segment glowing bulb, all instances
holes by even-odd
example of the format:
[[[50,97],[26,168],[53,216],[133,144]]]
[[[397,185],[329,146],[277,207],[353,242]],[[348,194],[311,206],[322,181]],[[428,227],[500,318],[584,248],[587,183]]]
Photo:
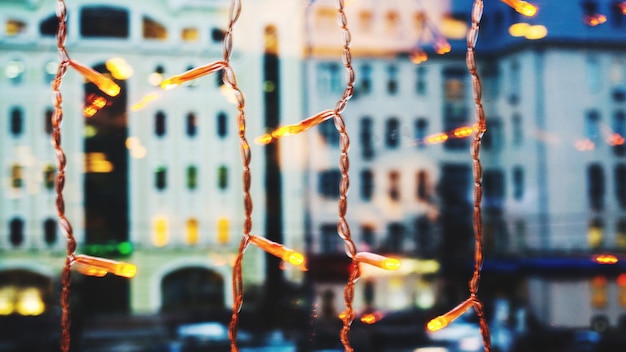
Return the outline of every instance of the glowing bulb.
[[[593,258],[594,261],[599,264],[614,264],[618,263],[619,259],[616,256],[608,254],[601,254],[603,255],[598,255]]]
[[[335,114],[333,110],[325,110],[296,124],[282,126],[276,129],[269,134],[265,134],[255,139],[256,143],[265,145],[270,143],[275,139],[285,136],[297,134],[301,133],[319,124],[328,119],[333,117]]]
[[[471,296],[465,301],[454,308],[445,314],[437,317],[428,322],[427,327],[428,331],[434,332],[443,329],[473,306],[475,301]]]
[[[81,254],[74,257],[73,265],[77,265],[77,270],[82,273],[88,275],[91,273],[95,276],[103,276],[103,270],[105,274],[109,272],[117,276],[131,278],[135,276],[136,272],[136,266],[132,264],[128,263],[84,255]]]
[[[593,27],[602,24],[606,22],[607,20],[606,16],[602,14],[595,14],[593,15],[585,16],[583,20],[588,25]]]
[[[45,305],[41,297],[40,291],[37,288],[32,287],[21,290],[18,294],[17,302],[15,308],[18,314],[25,316],[34,316],[41,315],[45,310]]]
[[[368,313],[363,315],[359,320],[364,323],[370,325],[375,323],[379,321],[383,318],[383,315],[379,312],[374,312],[372,313]]]
[[[173,76],[164,80],[160,83],[160,87],[165,90],[172,89],[184,83],[189,81],[194,80],[203,76],[220,70],[226,66],[226,63],[222,61],[218,61],[212,63],[189,70],[179,75]]]
[[[531,17],[535,16],[538,11],[538,7],[533,4],[520,0],[500,0],[511,7],[516,11],[521,14],[527,17]]]
[[[105,66],[111,73],[113,77],[119,80],[125,80],[132,76],[134,72],[133,68],[121,57],[115,57],[110,59],[105,62]]]
[[[471,127],[465,126],[463,127],[458,128],[454,130],[453,130],[452,134],[457,138],[464,138],[470,136],[474,131],[475,130]]]
[[[442,143],[448,140],[448,135],[444,133],[441,133],[437,134],[426,137],[426,143],[429,144],[435,144]]]
[[[436,53],[442,55],[450,52],[451,50],[451,45],[443,38],[439,38],[434,44],[434,48]]]
[[[387,270],[396,270],[400,268],[400,261],[395,258],[390,258],[380,255],[368,252],[358,252],[355,257],[355,261],[365,263]]]
[[[69,65],[82,75],[86,79],[90,82],[96,85],[101,91],[110,96],[113,97],[117,96],[120,92],[121,88],[113,81],[101,73],[98,72],[93,69],[78,63],[77,61],[69,60]]]
[[[428,55],[422,50],[418,48],[414,50],[409,54],[409,58],[411,62],[415,64],[419,64],[424,62],[428,60]]]
[[[286,247],[281,244],[271,241],[265,238],[253,235],[250,235],[250,239],[253,244],[267,252],[295,266],[298,266],[304,264],[304,255],[298,252],[293,250]]]

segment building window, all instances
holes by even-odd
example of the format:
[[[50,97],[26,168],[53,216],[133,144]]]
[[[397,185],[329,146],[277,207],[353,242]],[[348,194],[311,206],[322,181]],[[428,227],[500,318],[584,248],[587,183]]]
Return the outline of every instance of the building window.
[[[48,108],[44,113],[44,129],[45,133],[49,135],[52,133],[53,127],[52,120],[54,112],[54,109],[50,108]]]
[[[613,153],[618,156],[624,156],[626,153],[626,145],[625,141],[626,135],[626,115],[623,110],[619,110],[614,112],[613,119],[613,134],[611,137],[611,144],[613,147]]]
[[[197,28],[193,27],[186,27],[188,28],[183,28],[181,32],[181,39],[186,42],[197,42],[199,39],[199,32]]]
[[[333,198],[338,198],[340,192],[339,188],[339,184],[341,179],[341,172],[337,169],[331,169],[333,170],[322,171],[318,174],[319,180],[318,189],[319,193],[322,197]]]
[[[361,228],[361,239],[363,243],[371,249],[374,248],[375,244],[375,234],[374,227],[371,225],[363,225]]]
[[[416,94],[421,95],[426,95],[428,90],[426,72],[426,68],[423,66],[418,66],[416,69]]]
[[[604,205],[604,197],[605,187],[604,172],[602,166],[599,164],[590,164],[587,169],[587,188],[589,200],[590,207],[592,210],[599,211],[603,209]]]
[[[467,124],[468,118],[468,112],[466,100],[466,70],[463,68],[451,67],[443,70],[443,85],[444,93],[443,116],[444,121],[443,125],[444,131],[452,131]],[[468,138],[454,138],[446,141],[444,145],[444,149],[455,150],[464,149],[468,147]]]
[[[211,30],[210,37],[213,43],[221,43],[223,40],[225,33],[224,31],[218,28],[212,28]]]
[[[155,118],[155,132],[156,136],[161,137],[163,137],[166,133],[166,114],[161,111],[160,111],[156,113]]]
[[[80,15],[80,33],[82,37],[99,38],[128,38],[129,34],[129,15],[126,9],[104,6],[90,7],[82,7]],[[112,26],[113,22],[116,25]]]
[[[603,243],[604,237],[604,224],[603,219],[595,218],[590,221],[588,229],[588,246],[592,249],[597,249],[601,247]]]
[[[14,19],[7,19],[5,23],[5,34],[8,36],[16,36],[25,33],[27,28],[27,24],[24,22],[20,20]]]
[[[397,148],[400,143],[400,124],[398,119],[394,117],[395,118],[390,118],[386,121],[386,125],[385,142],[388,148]]]
[[[483,77],[484,87],[483,92],[485,98],[494,99],[498,98],[500,91],[500,78],[499,69],[497,63],[491,61],[490,65],[486,66],[484,69],[482,77]]]
[[[519,62],[512,62],[510,66],[509,77],[509,95],[508,100],[510,105],[516,105],[520,102],[520,97],[519,95],[521,91],[521,70]]]
[[[45,36],[56,36],[58,31],[59,22],[56,14],[51,14],[42,20],[39,25],[39,31],[40,35]],[[69,29],[69,21],[67,24],[67,29]]]
[[[391,223],[387,226],[388,232],[388,241],[389,251],[393,253],[399,253],[403,252],[404,241],[405,233],[405,226],[401,223]]]
[[[393,171],[389,172],[389,196],[392,201],[399,201],[400,199],[400,173],[397,171]]]
[[[387,68],[387,73],[388,77],[387,82],[387,90],[388,94],[393,95],[395,95],[398,91],[398,68],[394,65],[389,65]]]
[[[587,82],[589,87],[589,91],[593,93],[597,92],[601,89],[601,85],[603,78],[601,75],[601,68],[599,60],[596,56],[588,56],[586,62],[586,70]]]
[[[423,258],[433,258],[436,254],[436,249],[435,240],[433,234],[433,227],[431,222],[428,217],[423,215],[424,216],[418,216],[415,220],[414,227],[415,225],[415,240],[417,248],[417,255]]]
[[[614,177],[615,191],[617,200],[619,204],[622,209],[626,210],[626,164],[620,163],[615,166]]]
[[[524,169],[520,166],[515,166],[512,171],[513,191],[513,195],[514,199],[518,200],[522,200],[524,193]]]
[[[372,131],[373,127],[373,123],[372,119],[368,117],[365,117],[360,120],[360,128],[359,135],[360,139],[362,156],[364,160],[370,160],[374,155],[373,140]]]
[[[223,245],[228,243],[230,238],[230,221],[226,218],[220,218],[217,222],[217,241],[218,243]]]
[[[24,239],[24,221],[19,218],[13,218],[9,223],[9,240],[11,244],[15,247],[19,246],[23,243]]]
[[[218,168],[218,188],[221,190],[225,190],[228,186],[228,168],[223,165]]]
[[[161,191],[167,188],[167,169],[165,166],[161,166],[156,169],[155,174],[155,186],[157,190]]]
[[[503,147],[503,141],[504,137],[503,134],[502,121],[498,118],[487,118],[487,130],[483,137],[483,145],[485,150],[491,150],[497,152],[501,151]]]
[[[25,69],[25,63],[21,60],[10,60],[5,68],[5,73],[6,77],[10,80],[12,84],[18,84],[22,83],[24,77]]]
[[[361,66],[361,74],[360,87],[359,85],[360,90],[359,92],[363,94],[367,94],[371,93],[372,89],[372,77],[371,79],[372,72],[372,68],[369,64],[365,64]]]
[[[153,233],[152,242],[154,246],[158,247],[162,247],[166,245],[169,241],[169,223],[167,218],[162,216],[157,216],[153,221]]]
[[[428,173],[424,170],[419,170],[416,175],[416,190],[417,200],[427,202],[431,199],[431,193],[429,187],[429,178]]]
[[[45,220],[43,224],[44,240],[47,245],[50,246],[56,243],[57,239],[58,225],[56,220],[51,218],[49,218]]]
[[[187,183],[186,181],[187,188],[190,190],[193,190],[197,188],[198,171],[196,166],[191,165],[187,167],[186,174]]]
[[[23,173],[23,168],[21,165],[17,164],[13,164],[11,167],[11,184],[12,188],[17,189],[22,188],[24,184]]]
[[[616,225],[616,240],[615,244],[618,249],[622,250],[626,249],[626,218],[622,218],[620,219],[619,219]]]
[[[217,134],[220,138],[224,138],[227,136],[228,130],[227,125],[228,127],[228,122],[226,113],[222,112],[217,113]]]
[[[340,67],[338,63],[332,62],[323,62],[318,64],[317,69],[317,83],[319,90],[321,94],[337,93],[341,92],[342,88],[340,73]]]
[[[328,145],[336,147],[339,146],[339,133],[335,127],[333,119],[328,119],[318,125],[318,130],[320,134],[324,140]]]
[[[596,110],[592,110],[587,112],[586,111],[585,122],[585,134],[586,138],[594,144],[594,146],[598,146],[600,141],[601,136],[600,125],[600,113]]]
[[[44,75],[44,82],[45,84],[49,84],[55,79],[58,68],[58,66],[57,62],[53,61],[47,61],[44,65],[43,71]]]
[[[44,187],[49,190],[53,190],[55,186],[56,178],[56,170],[54,165],[50,164],[49,164],[44,167],[43,178]]]
[[[512,120],[512,144],[517,147],[521,146],[523,144],[524,134],[522,116],[517,113],[513,115]]]
[[[192,137],[196,136],[197,132],[197,116],[193,113],[191,112],[187,114],[186,119],[186,133],[188,137]]]
[[[166,40],[168,35],[166,26],[151,18],[144,16],[142,20],[142,30],[143,38],[145,39]]]
[[[199,224],[198,220],[194,218],[191,218],[186,221],[186,243],[189,245],[194,245],[198,243],[199,237]]]
[[[10,116],[10,130],[12,135],[18,137],[16,136],[20,136],[23,132],[24,123],[23,122],[23,112],[21,108],[15,107],[11,109]]]
[[[590,280],[591,299],[591,303],[592,307],[598,309],[605,308],[607,304],[607,281],[606,277],[600,276],[596,276]]]
[[[337,231],[337,224],[324,224],[320,226],[320,247],[321,253],[336,253],[341,251],[341,247],[340,238]]]
[[[361,198],[367,201],[371,200],[373,192],[374,186],[373,174],[371,170],[367,169],[361,171],[360,175],[361,187]]]
[[[425,118],[418,118],[415,122],[415,134],[416,144],[418,148],[425,148],[426,144],[426,138],[428,131],[428,120]]]
[[[483,176],[484,198],[484,203],[486,208],[492,208],[501,209],[504,204],[505,188],[504,175],[503,171],[499,170],[485,170]]]

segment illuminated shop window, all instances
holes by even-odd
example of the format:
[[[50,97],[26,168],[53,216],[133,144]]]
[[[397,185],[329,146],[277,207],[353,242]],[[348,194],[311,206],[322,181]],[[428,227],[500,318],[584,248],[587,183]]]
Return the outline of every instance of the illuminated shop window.
[[[226,218],[220,218],[217,222],[217,242],[220,244],[226,244],[229,242],[230,234],[230,223],[228,219]]]
[[[19,246],[23,243],[24,239],[24,221],[20,218],[13,218],[9,223],[9,241],[11,245],[15,247]]]
[[[158,247],[162,247],[168,244],[169,240],[169,224],[167,218],[160,216],[162,217],[156,217],[153,221],[153,233],[152,242],[154,246]]]
[[[44,242],[49,246],[54,245],[57,241],[58,224],[56,220],[51,218],[47,218],[49,219],[44,220],[43,224]]]
[[[23,187],[24,185],[24,181],[23,168],[21,165],[17,164],[13,164],[11,167],[11,187],[15,189],[18,189]]]
[[[199,32],[197,28],[195,27],[186,27],[188,28],[183,28],[181,32],[181,39],[186,42],[197,42],[199,39]]]
[[[16,36],[25,33],[27,28],[27,24],[24,22],[20,20],[14,19],[7,19],[5,23],[5,34],[8,36]]]
[[[190,245],[194,245],[198,243],[199,237],[199,224],[198,220],[194,218],[191,218],[187,220],[186,225],[186,243]]]
[[[167,31],[166,27],[162,24],[151,18],[144,16],[142,20],[142,28],[143,38],[148,39],[163,40],[167,39]]]
[[[588,241],[588,246],[592,249],[597,249],[602,247],[604,240],[604,224],[603,220],[597,218],[591,220],[589,224],[587,237]]]
[[[43,174],[43,179],[44,187],[48,190],[53,190],[55,186],[56,178],[56,169],[54,165],[50,164],[49,164],[44,167]]]

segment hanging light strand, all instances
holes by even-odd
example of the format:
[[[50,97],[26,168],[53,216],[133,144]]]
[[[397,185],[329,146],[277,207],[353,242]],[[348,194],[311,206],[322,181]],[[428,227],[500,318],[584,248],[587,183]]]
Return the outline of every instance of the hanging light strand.
[[[484,314],[483,305],[478,296],[481,269],[483,264],[482,215],[481,203],[482,197],[482,167],[480,159],[480,150],[482,137],[486,130],[486,122],[484,109],[482,103],[482,88],[480,78],[476,67],[475,46],[479,32],[479,24],[482,16],[484,4],[482,0],[474,0],[472,11],[472,23],[467,38],[467,47],[466,64],[472,80],[473,99],[474,99],[476,123],[478,127],[471,144],[471,155],[473,167],[474,193],[473,216],[474,240],[475,245],[474,254],[474,269],[472,277],[469,283],[470,298],[473,303],[473,307],[479,319],[479,324],[485,352],[491,351],[490,333],[486,318]]]
[[[52,83],[54,111],[52,118],[52,144],[55,151],[57,163],[57,174],[55,182],[57,216],[59,224],[67,239],[66,250],[66,257],[61,277],[62,289],[60,301],[61,311],[61,326],[62,332],[60,344],[61,342],[61,352],[68,352],[70,347],[70,293],[71,271],[72,259],[76,249],[76,241],[73,234],[73,230],[71,225],[65,214],[65,201],[63,195],[67,162],[65,153],[61,143],[62,141],[61,127],[63,120],[63,106],[62,108],[63,97],[61,91],[61,84],[70,61],[65,45],[67,37],[67,12],[64,0],[58,0],[56,6],[56,13],[59,23],[57,34],[57,47],[60,61],[58,67],[56,75]]]

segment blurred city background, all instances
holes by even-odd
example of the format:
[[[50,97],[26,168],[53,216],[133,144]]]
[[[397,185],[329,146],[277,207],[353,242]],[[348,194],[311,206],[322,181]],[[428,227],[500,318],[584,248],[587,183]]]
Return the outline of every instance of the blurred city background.
[[[72,351],[230,351],[227,329],[233,302],[231,273],[243,228],[242,168],[235,97],[217,72],[166,91],[158,87],[165,78],[222,58],[222,40],[227,27],[230,2],[225,0],[68,1],[67,49],[71,57],[111,78],[122,88],[118,96],[107,95],[72,69],[64,76],[62,142],[67,155],[66,213],[74,228],[79,252],[136,264],[135,278],[71,276]],[[484,301],[495,351],[620,351],[626,344],[626,0],[535,1],[539,12],[527,18],[500,0],[487,0],[476,50],[488,128],[481,147],[485,260],[479,294]],[[465,61],[472,3],[459,0],[353,0],[345,2],[356,79],[354,93],[343,113],[350,138],[350,187],[347,217],[357,248],[400,259],[401,269],[392,273],[364,266],[356,287],[351,341],[357,351],[432,352],[483,351],[477,322],[471,311],[440,332],[426,332],[425,323],[466,299],[474,262],[472,162],[469,149],[475,123],[472,84]],[[246,252],[243,272],[244,298],[239,337],[241,351],[343,351],[339,338],[344,288],[351,266],[337,231],[340,139],[332,119],[300,134],[268,142],[256,137],[335,107],[345,88],[346,77],[342,57],[344,37],[338,24],[335,2],[330,0],[243,0],[243,12],[234,29],[232,65],[246,100],[247,132],[252,154],[253,233],[306,254],[306,266],[294,267],[251,246]],[[57,225],[55,178],[57,165],[51,141],[53,105],[51,84],[58,66],[55,0],[0,0],[0,351],[54,351],[60,349],[60,276],[65,259],[65,235]]]

